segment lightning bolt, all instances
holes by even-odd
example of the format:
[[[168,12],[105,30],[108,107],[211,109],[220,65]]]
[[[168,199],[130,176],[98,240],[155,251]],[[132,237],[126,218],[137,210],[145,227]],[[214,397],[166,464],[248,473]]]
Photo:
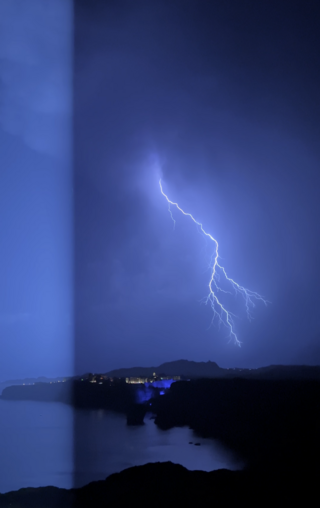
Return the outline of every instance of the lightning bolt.
[[[217,282],[223,277],[227,281],[235,295],[239,294],[243,297],[248,318],[251,322],[252,316],[250,310],[255,307],[255,301],[261,301],[267,306],[267,300],[257,293],[249,290],[240,285],[227,275],[224,267],[220,265],[218,261],[219,257],[218,251],[219,245],[217,240],[203,229],[203,225],[194,218],[192,214],[186,212],[176,203],[170,200],[163,190],[161,180],[159,180],[160,191],[167,201],[170,215],[174,223],[174,228],[176,222],[173,217],[171,207],[172,206],[176,207],[182,214],[190,218],[199,228],[201,233],[214,243],[214,250],[211,259],[210,267],[211,275],[208,286],[209,288],[209,294],[203,300],[205,304],[209,304],[212,308],[213,314],[212,322],[218,317],[219,327],[222,323],[229,331],[229,337],[236,345],[240,346],[241,344],[234,330],[234,324],[233,320],[234,314],[227,310],[218,298],[216,293],[221,292],[230,294],[230,292],[220,288]]]

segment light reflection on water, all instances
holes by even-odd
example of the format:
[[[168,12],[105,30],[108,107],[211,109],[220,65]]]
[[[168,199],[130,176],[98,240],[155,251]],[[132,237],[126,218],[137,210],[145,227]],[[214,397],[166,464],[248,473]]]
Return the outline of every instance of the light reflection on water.
[[[36,487],[50,485],[67,488],[82,486],[91,481],[103,479],[110,474],[121,471],[125,468],[150,462],[169,461],[182,464],[189,469],[201,469],[207,471],[220,468],[236,469],[241,466],[236,463],[231,454],[222,449],[216,442],[196,437],[191,430],[186,427],[163,431],[158,428],[148,414],[145,419],[145,425],[136,427],[127,427],[125,416],[101,410],[76,410],[64,404],[23,401],[0,401],[0,492],[4,492],[30,486]],[[200,446],[189,445],[189,441],[202,444]]]

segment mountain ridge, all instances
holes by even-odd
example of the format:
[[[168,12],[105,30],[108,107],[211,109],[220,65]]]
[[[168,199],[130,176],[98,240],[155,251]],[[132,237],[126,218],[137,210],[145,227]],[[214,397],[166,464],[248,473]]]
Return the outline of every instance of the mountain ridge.
[[[186,360],[178,360],[170,362],[166,362],[156,367],[135,367],[115,369],[104,374],[110,377],[152,377],[154,372],[156,375],[175,376],[180,376],[183,378],[223,378],[237,377],[244,378],[275,379],[320,379],[320,366],[300,365],[271,365],[254,369],[246,368],[225,368],[219,367],[217,363],[212,361],[202,362],[198,362]]]
[[[151,367],[135,367],[115,369],[104,374],[111,377],[152,377],[154,372],[158,375],[175,376],[173,375],[178,375],[186,377],[199,377],[203,376],[208,377],[219,377],[223,375],[227,369],[220,368],[217,363],[212,361],[204,362],[196,362],[183,359],[170,362],[161,363],[158,367],[153,366]]]

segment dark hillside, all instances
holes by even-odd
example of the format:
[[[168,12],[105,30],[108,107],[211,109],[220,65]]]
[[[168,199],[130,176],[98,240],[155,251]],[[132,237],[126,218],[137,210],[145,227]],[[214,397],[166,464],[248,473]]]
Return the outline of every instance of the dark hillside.
[[[219,439],[237,453],[246,461],[249,467],[264,469],[298,469],[303,463],[305,468],[311,470],[318,469],[318,459],[320,452],[320,381],[275,380],[217,379],[174,383],[168,393],[153,402],[153,410],[156,414],[155,423],[164,429],[176,426],[187,425],[203,436]]]

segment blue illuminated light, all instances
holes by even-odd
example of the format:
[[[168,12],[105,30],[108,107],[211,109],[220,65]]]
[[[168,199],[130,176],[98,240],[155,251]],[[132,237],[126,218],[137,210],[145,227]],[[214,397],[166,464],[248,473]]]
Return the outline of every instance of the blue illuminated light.
[[[233,314],[225,308],[218,298],[213,288],[218,292],[231,293],[224,290],[218,286],[217,282],[222,277],[230,284],[235,294],[240,293],[244,299],[248,320],[252,319],[250,309],[255,307],[254,301],[260,300],[267,306],[267,300],[257,293],[249,290],[240,285],[228,276],[223,266],[220,265],[218,261],[219,257],[218,250],[218,241],[203,229],[203,225],[199,222],[189,213],[180,208],[178,204],[170,200],[163,190],[161,180],[159,180],[160,191],[167,201],[169,212],[175,226],[176,222],[172,214],[171,206],[175,207],[184,215],[191,218],[194,223],[200,227],[201,233],[211,240],[214,244],[214,250],[212,254],[210,267],[211,271],[211,275],[209,283],[209,294],[203,300],[205,304],[210,304],[213,314],[212,323],[216,316],[219,320],[219,324],[222,324],[228,328],[229,332],[229,337],[233,340],[236,345],[240,346],[241,344],[234,330]]]
[[[148,387],[153,386],[151,387],[158,388],[162,388],[166,389],[170,388],[171,384],[175,382],[175,380],[171,379],[167,379],[165,380],[159,380],[145,383],[145,386]]]
[[[152,382],[147,382],[142,385],[138,385],[136,392],[136,403],[142,404],[148,401],[153,397],[159,395],[163,395],[170,387],[172,383],[177,382],[172,379],[166,379],[164,380],[159,380]],[[160,393],[159,391],[160,388]]]
[[[136,392],[136,402],[140,404],[142,404],[150,400],[154,395],[154,391],[151,387],[147,387],[142,385],[141,388],[139,387]]]

